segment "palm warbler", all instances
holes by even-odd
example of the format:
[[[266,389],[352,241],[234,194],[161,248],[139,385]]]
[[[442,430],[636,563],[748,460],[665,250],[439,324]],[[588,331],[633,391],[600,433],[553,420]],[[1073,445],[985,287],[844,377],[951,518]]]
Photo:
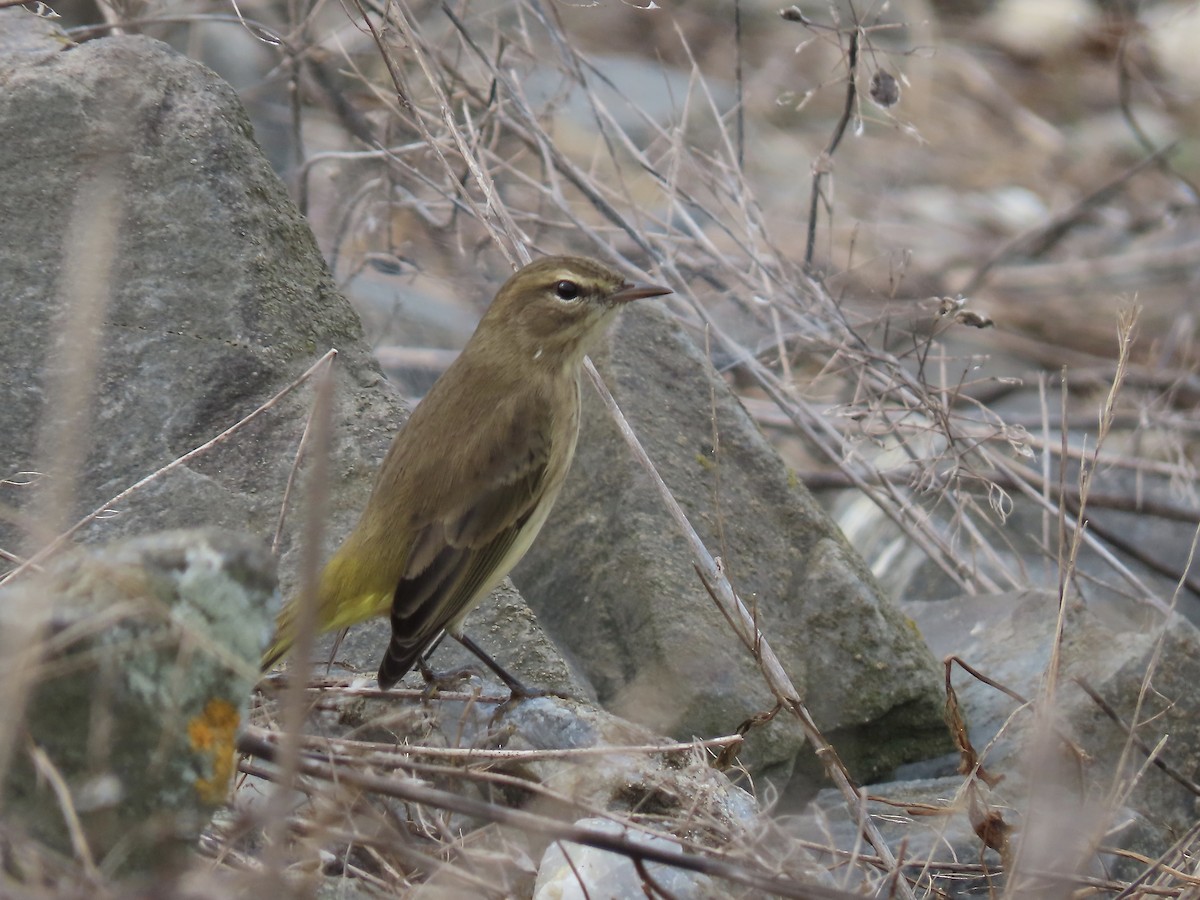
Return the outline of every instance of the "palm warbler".
[[[458,639],[488,664],[517,693],[526,691],[461,632],[462,619],[521,560],[545,522],[569,470],[578,437],[581,363],[592,339],[599,335],[624,303],[671,292],[662,286],[631,283],[594,260],[556,255],[520,268],[502,287],[461,354],[431,388],[393,440],[358,523],[322,571],[317,592],[317,628],[332,631],[390,611],[392,637],[377,674],[380,686],[388,689],[407,673],[443,631]],[[294,641],[295,611],[290,603],[279,615],[275,639],[263,659],[264,669],[278,661]]]

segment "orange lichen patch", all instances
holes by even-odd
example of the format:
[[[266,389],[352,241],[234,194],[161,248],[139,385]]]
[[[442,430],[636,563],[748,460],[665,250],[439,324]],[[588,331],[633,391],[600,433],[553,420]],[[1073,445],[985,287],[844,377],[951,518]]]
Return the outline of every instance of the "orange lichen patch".
[[[202,714],[190,720],[188,724],[188,732],[191,748],[209,757],[212,777],[197,779],[195,786],[202,803],[214,806],[221,804],[226,796],[235,765],[235,734],[240,720],[238,712],[230,703],[221,699],[212,699],[206,705]]]

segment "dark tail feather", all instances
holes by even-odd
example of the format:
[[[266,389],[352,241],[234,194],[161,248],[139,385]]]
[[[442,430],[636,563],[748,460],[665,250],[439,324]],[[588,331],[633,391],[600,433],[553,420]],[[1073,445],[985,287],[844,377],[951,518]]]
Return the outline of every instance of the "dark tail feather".
[[[398,682],[411,670],[426,648],[426,643],[415,645],[405,642],[400,642],[394,635],[381,662],[377,677],[380,688],[387,691]]]

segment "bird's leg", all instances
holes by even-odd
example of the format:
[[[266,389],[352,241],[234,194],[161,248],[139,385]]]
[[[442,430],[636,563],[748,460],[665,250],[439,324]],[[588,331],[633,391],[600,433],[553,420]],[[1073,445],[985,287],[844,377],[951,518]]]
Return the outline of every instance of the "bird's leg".
[[[431,696],[435,691],[450,690],[457,686],[461,682],[473,676],[479,676],[480,673],[476,667],[470,666],[444,671],[436,671],[430,666],[429,661],[446,636],[444,631],[417,660],[416,665],[426,685],[426,697]]]
[[[342,628],[336,635],[332,644],[326,663],[326,677],[329,676],[338,651],[343,640],[348,632],[349,628]]]
[[[519,680],[508,672],[469,637],[464,634],[451,634],[461,645],[473,654],[483,663],[509,688],[511,695],[509,702],[520,699],[528,699],[549,696],[551,692],[527,687]]]

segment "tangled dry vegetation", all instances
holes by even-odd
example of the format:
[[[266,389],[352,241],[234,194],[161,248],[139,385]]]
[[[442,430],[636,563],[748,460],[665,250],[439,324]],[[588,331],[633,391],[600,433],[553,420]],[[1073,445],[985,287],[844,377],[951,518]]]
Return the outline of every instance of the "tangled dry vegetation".
[[[245,98],[260,114],[284,87],[296,91],[287,128],[258,124],[263,142],[304,134],[279,151],[341,283],[358,304],[384,364],[418,385],[446,363],[441,351],[466,333],[489,284],[530,255],[571,250],[666,280],[677,291],[670,308],[693,332],[804,481],[823,492],[848,489],[882,514],[874,547],[901,544],[947,596],[1043,587],[1168,611],[1200,597],[1186,551],[1196,519],[1194,443],[1197,386],[1194,305],[1187,289],[1196,256],[1195,144],[1169,145],[1162,132],[1186,133],[1196,116],[1150,51],[1144,23],[1115,7],[1063,45],[1022,55],[983,40],[979,22],[941,22],[933,9],[898,10],[868,2],[766,10],[732,3],[641,9],[631,3],[582,6],[526,0],[506,4],[353,0],[342,7],[190,4],[105,7],[109,25],[80,27],[79,38],[125,23],[188,47],[231,33],[274,59],[274,69]],[[509,866],[532,865],[522,835],[613,848],[639,858],[647,896],[668,895],[643,866],[651,861],[708,872],[735,895],[823,896],[791,875],[799,844],[766,818],[756,834],[713,819],[665,822],[633,813],[625,823],[672,833],[686,850],[661,851],[561,824],[596,810],[559,815],[519,812],[494,799],[539,789],[509,773],[524,761],[500,753],[287,735],[265,701],[242,742],[244,775],[290,784],[314,801],[287,815],[283,800],[259,845],[243,820],[214,826],[202,851],[250,880],[273,876],[307,858],[385,896],[453,871],[454,889],[503,895]],[[805,846],[851,890],[887,896],[938,896],[924,860],[890,861],[883,846],[849,855],[812,843]],[[1079,896],[1195,896],[1196,825],[1162,860],[1143,860],[1139,879],[1117,883],[1061,873]],[[1187,531],[1183,556],[1172,559],[1107,517],[1133,513]],[[375,299],[382,279],[442,310],[413,346],[413,317]],[[344,684],[316,685],[333,715],[365,693]],[[994,847],[1005,843],[1003,812],[980,810],[978,834]],[[721,741],[635,751],[720,756]],[[297,851],[341,838],[348,850],[339,860]],[[978,861],[939,861],[940,872],[983,873]],[[962,731],[967,780],[985,777]],[[1032,513],[1016,536],[1008,518],[1018,504]],[[1168,484],[1165,494],[1140,490],[1151,476]],[[1020,887],[997,881],[996,894],[1020,895]],[[198,872],[179,888],[204,893]],[[462,822],[493,824],[464,838]],[[1053,701],[1054,662],[1041,699]]]

